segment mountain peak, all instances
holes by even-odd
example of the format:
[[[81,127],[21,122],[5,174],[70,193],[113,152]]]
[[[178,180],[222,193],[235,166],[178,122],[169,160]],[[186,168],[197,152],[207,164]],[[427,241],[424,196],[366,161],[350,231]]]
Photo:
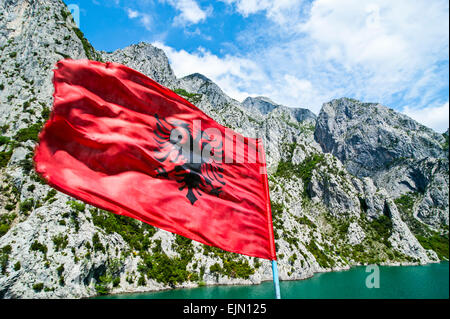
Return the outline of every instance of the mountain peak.
[[[101,52],[101,56],[104,61],[116,62],[124,64],[148,76],[157,82],[167,87],[173,88],[178,86],[178,81],[170,65],[167,57],[163,50],[145,42],[139,42],[141,43],[131,45],[122,49],[119,49],[113,52]]]
[[[266,115],[276,109],[282,109],[287,112],[291,114],[298,122],[302,122],[306,120],[310,120],[315,121],[316,115],[308,109],[304,108],[296,108],[284,106],[273,101],[269,98],[264,96],[259,96],[255,97],[247,97],[242,103],[243,106],[249,110],[258,112],[262,114],[262,115]]]

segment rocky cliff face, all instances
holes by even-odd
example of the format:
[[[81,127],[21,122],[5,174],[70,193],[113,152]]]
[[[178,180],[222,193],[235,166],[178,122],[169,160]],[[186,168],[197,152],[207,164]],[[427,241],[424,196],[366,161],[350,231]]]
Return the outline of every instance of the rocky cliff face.
[[[196,243],[130,219],[98,210],[51,189],[33,171],[32,156],[38,133],[49,114],[52,103],[52,67],[63,57],[86,58],[123,63],[145,74],[182,95],[220,123],[248,136],[263,136],[267,154],[270,190],[280,275],[282,281],[311,277],[316,272],[344,269],[353,265],[371,263],[427,263],[448,257],[448,133],[446,138],[402,115],[379,105],[341,99],[325,103],[318,117],[304,109],[292,109],[278,105],[266,98],[248,98],[242,104],[230,98],[212,81],[200,74],[176,78],[163,51],[143,42],[109,54],[95,51],[79,30],[72,25],[70,16],[61,0],[9,0],[0,2],[0,187],[0,298],[78,298],[104,293],[134,292],[209,284],[257,284],[272,277],[269,262],[230,253]]]
[[[370,176],[377,186],[386,189],[394,199],[409,197],[414,203],[412,212],[419,220],[436,229],[440,229],[441,225],[448,225],[448,138],[443,134],[439,134],[413,120],[405,115],[397,113],[391,109],[374,103],[363,103],[350,99],[338,99],[324,104],[317,120],[315,138],[325,152],[330,152],[342,161],[349,172],[359,177]]]
[[[274,110],[278,108],[283,109],[287,112],[291,114],[298,122],[302,122],[308,120],[312,122],[316,121],[316,115],[308,109],[302,108],[297,108],[287,107],[276,103],[269,99],[270,98],[260,96],[255,98],[249,97],[245,99],[242,103],[243,106],[253,112],[257,112],[263,115],[266,115]]]

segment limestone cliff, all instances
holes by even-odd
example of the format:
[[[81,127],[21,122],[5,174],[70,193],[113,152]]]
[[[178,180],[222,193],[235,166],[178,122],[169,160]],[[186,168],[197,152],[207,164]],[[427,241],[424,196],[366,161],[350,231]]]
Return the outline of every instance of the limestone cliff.
[[[64,4],[59,0],[2,0],[0,4],[0,241],[0,298],[79,298],[104,293],[134,292],[179,287],[192,287],[205,284],[257,284],[272,277],[269,261],[241,256],[205,246],[130,219],[98,210],[51,189],[33,171],[32,157],[38,134],[52,107],[52,70],[58,59],[67,58],[118,62],[140,71],[188,99],[220,123],[248,136],[263,136],[269,168],[269,180],[281,280],[303,279],[321,271],[330,271],[367,263],[426,263],[448,257],[448,135],[441,136],[409,118],[383,106],[345,99],[325,103],[318,117],[306,109],[285,107],[262,97],[248,99],[241,103],[229,97],[211,80],[200,74],[176,78],[163,51],[143,42],[111,53],[96,51],[74,25]]]

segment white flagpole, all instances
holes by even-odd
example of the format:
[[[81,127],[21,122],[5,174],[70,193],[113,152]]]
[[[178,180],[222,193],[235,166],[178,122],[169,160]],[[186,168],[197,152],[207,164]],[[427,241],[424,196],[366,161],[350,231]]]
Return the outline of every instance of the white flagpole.
[[[262,165],[263,172],[261,173],[265,175],[265,178],[263,178],[265,186],[265,192],[267,203],[267,211],[271,216],[270,196],[268,184],[266,164],[265,153],[263,147],[263,142],[262,138],[257,140],[258,153],[262,158],[263,167]],[[281,299],[280,293],[279,278],[277,266],[277,261],[272,259],[272,265],[273,279],[275,291],[275,295],[276,299]],[[272,231],[272,240],[274,240],[273,231],[273,227],[271,219],[270,224],[269,230]],[[276,243],[273,243],[274,248]],[[272,253],[275,255],[275,252]]]
[[[275,292],[276,299],[281,299],[280,292],[279,279],[277,266],[277,262],[276,260],[272,260],[272,267],[273,277]]]

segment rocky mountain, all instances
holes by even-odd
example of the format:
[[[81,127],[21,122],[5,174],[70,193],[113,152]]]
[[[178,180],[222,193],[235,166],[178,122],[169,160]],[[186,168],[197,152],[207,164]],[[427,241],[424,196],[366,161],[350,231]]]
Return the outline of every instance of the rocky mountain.
[[[412,213],[420,221],[438,230],[443,225],[448,225],[448,188],[449,184],[448,163],[448,135],[437,133],[406,116],[384,106],[373,103],[363,103],[349,99],[339,99],[324,104],[317,120],[315,135],[316,140],[320,143],[324,151],[331,153],[342,161],[347,170],[352,174],[359,177],[371,177],[377,187],[386,189],[393,198],[409,199],[413,202]]]
[[[302,122],[306,120],[309,120],[313,122],[316,120],[316,115],[308,109],[304,108],[297,108],[287,107],[276,103],[266,97],[260,96],[255,98],[247,97],[242,103],[242,105],[251,111],[261,113],[262,115],[266,115],[274,110],[274,109],[279,108],[291,114],[298,122]]]
[[[58,59],[67,58],[119,62],[144,73],[192,102],[220,123],[248,136],[263,137],[267,154],[274,227],[281,281],[307,278],[318,272],[338,270],[369,263],[401,264],[434,262],[448,257],[448,134],[443,136],[386,107],[343,98],[324,104],[318,117],[307,110],[286,108],[262,97],[247,99],[241,103],[229,97],[211,80],[200,74],[176,78],[163,51],[143,42],[111,53],[96,51],[75,25],[62,0],[2,0],[0,4],[0,242],[0,298],[81,298],[106,293],[132,292],[216,284],[254,284],[273,279],[269,261],[238,255],[200,244],[131,219],[109,213],[84,204],[48,187],[33,170],[32,156],[42,125],[48,117],[52,106],[52,70]]]

